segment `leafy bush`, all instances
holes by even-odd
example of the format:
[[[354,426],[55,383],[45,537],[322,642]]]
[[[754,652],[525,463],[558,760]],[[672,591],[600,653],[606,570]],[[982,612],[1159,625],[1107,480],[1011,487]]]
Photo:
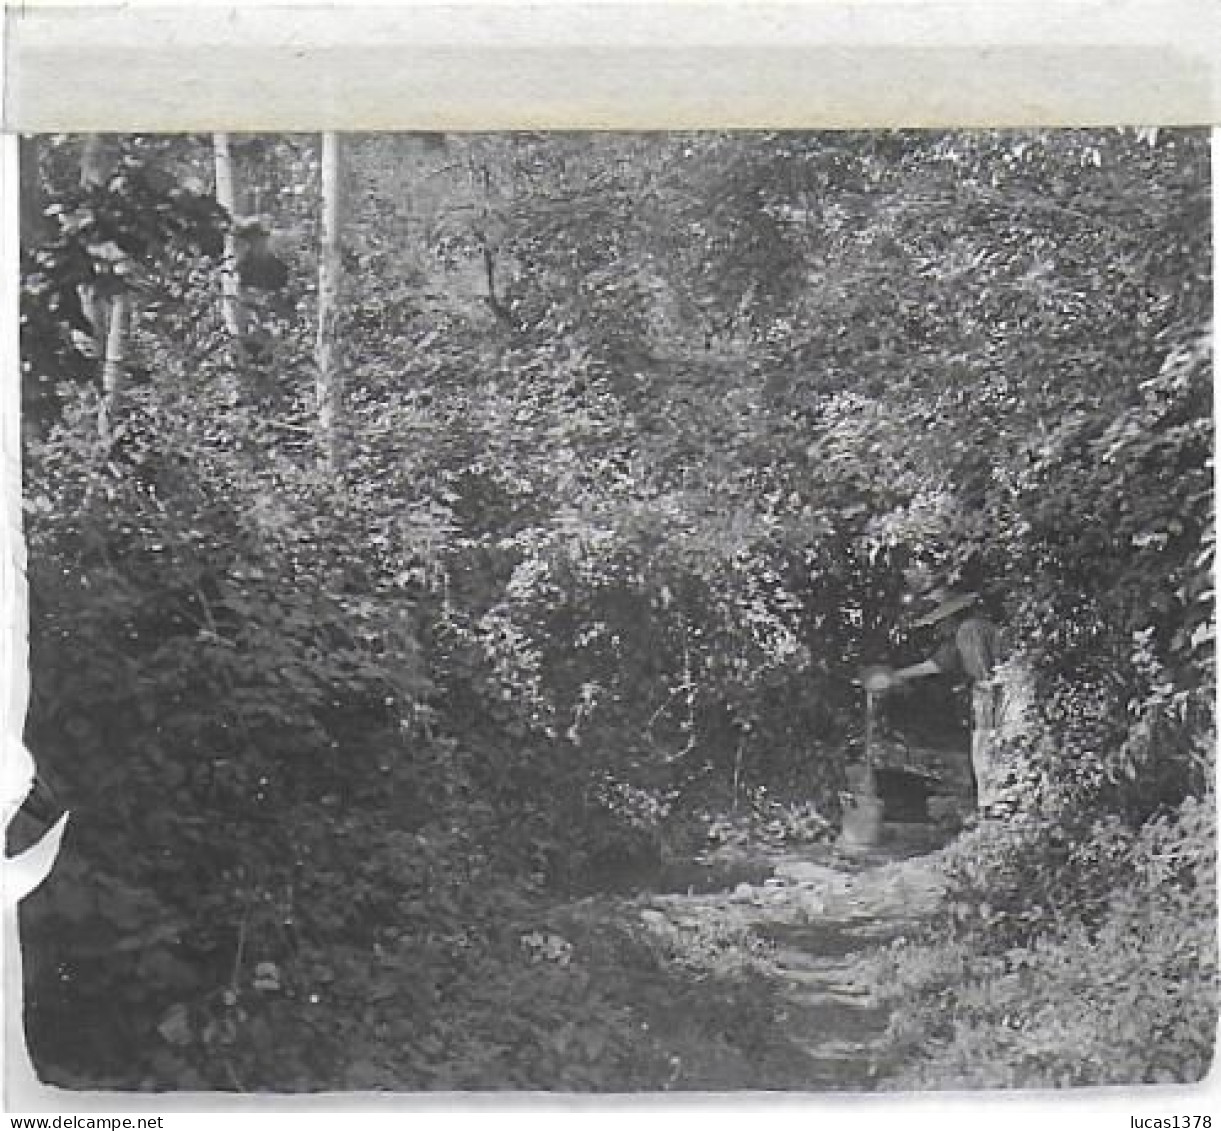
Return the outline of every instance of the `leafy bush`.
[[[1105,830],[1094,843],[1066,847],[1067,860],[1053,870],[1065,903],[1047,908],[1048,885],[1036,868],[1049,866],[1044,856],[1025,874],[1033,880],[1024,915],[1016,897],[1018,876],[997,866],[998,851],[1011,861],[1017,854],[996,835],[976,874],[984,881],[1014,876],[1014,886],[995,893],[966,923],[960,918],[957,943],[895,950],[881,979],[904,1004],[892,1025],[893,1057],[909,1066],[891,1080],[895,1087],[1038,1087],[1195,1082],[1205,1077],[1212,1062],[1217,1019],[1216,884],[1214,798],[1186,801],[1177,812],[1152,821],[1136,836],[1120,838]],[[958,849],[964,854],[989,846],[978,836]],[[1080,868],[1078,893],[1065,890],[1067,875]],[[1080,914],[1070,898],[1085,891]]]

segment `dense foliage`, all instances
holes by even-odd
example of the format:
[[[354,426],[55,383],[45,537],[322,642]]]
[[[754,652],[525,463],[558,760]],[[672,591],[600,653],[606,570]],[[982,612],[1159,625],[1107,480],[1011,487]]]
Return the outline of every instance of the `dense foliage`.
[[[47,1078],[74,1085],[139,1087],[664,1087],[667,1051],[642,1038],[638,1008],[544,922],[557,894],[632,886],[702,833],[695,816],[787,796],[832,817],[862,719],[854,676],[863,662],[920,655],[933,641],[905,626],[903,596],[923,578],[979,589],[1034,676],[1037,718],[1014,755],[1014,821],[969,832],[947,853],[957,890],[937,943],[900,961],[895,982],[921,1001],[896,1039],[919,1082],[1048,1084],[1198,1077],[1210,1062],[1214,997],[1211,297],[1206,137],[1198,133],[1083,132],[400,137],[350,139],[344,208],[346,415],[342,468],[319,463],[311,357],[317,158],[310,139],[246,139],[234,149],[289,280],[279,295],[251,296],[259,349],[231,349],[218,300],[226,216],[208,196],[211,155],[206,139],[122,138],[113,176],[81,189],[78,138],[38,143],[38,222],[25,228],[23,316],[33,695],[26,737],[75,816],[56,879],[28,902],[30,1042]],[[80,294],[118,289],[135,301],[119,427],[99,435],[100,372]],[[964,742],[952,692],[936,686],[895,709],[927,741]]]

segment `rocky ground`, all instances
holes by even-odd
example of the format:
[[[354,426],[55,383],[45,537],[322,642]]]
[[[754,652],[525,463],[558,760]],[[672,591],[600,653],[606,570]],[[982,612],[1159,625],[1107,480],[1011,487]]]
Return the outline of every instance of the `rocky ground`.
[[[780,1007],[773,1018],[804,1057],[808,1090],[870,1089],[887,1070],[883,1040],[890,1014],[877,998],[874,969],[878,948],[895,944],[935,911],[944,889],[937,856],[912,851],[935,834],[927,827],[915,827],[914,834],[878,849],[848,853],[827,845],[769,851],[770,875],[758,883],[739,882],[731,891],[640,896],[638,914],[648,931],[674,955],[697,953],[712,940],[739,940],[739,948],[725,947],[720,955],[722,975],[744,963],[772,984]],[[709,869],[741,864],[742,848],[711,853],[704,859]],[[718,963],[712,956],[708,966],[715,975]]]
[[[881,1087],[898,1066],[888,1063],[886,1033],[896,1003],[878,991],[888,949],[913,935],[936,912],[945,888],[938,849],[953,835],[945,824],[886,825],[884,841],[876,848],[847,850],[824,836],[814,843],[739,841],[713,846],[634,895],[593,895],[557,911],[549,928],[574,944],[573,956],[641,1021],[642,1037],[671,1066],[669,1080],[651,1080],[648,1089],[691,1090],[869,1091]]]

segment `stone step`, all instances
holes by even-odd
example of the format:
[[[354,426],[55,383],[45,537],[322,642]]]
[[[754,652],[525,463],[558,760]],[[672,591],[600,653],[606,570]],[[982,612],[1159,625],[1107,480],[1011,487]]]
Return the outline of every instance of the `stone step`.
[[[868,981],[858,976],[855,968],[845,967],[792,966],[782,961],[775,966],[775,977],[790,984],[806,985],[814,987],[843,986],[843,987],[869,985]]]
[[[809,1055],[824,1059],[869,1061],[881,1051],[882,1045],[880,1041],[866,1040],[862,1041],[837,1039],[833,1038],[822,1042],[802,1042],[803,1050]]]
[[[868,987],[829,984],[815,985],[806,984],[794,988],[794,996],[791,1000],[810,1007],[825,1005],[843,1006],[864,1011],[876,1008],[876,998]]]

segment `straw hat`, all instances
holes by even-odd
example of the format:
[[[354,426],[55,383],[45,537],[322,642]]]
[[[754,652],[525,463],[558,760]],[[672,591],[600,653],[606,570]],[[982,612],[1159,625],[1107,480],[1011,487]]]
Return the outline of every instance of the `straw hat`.
[[[934,605],[932,610],[912,622],[914,627],[926,627],[940,622],[978,603],[979,595],[973,592],[956,592],[951,590],[941,589],[932,592],[928,598]]]

